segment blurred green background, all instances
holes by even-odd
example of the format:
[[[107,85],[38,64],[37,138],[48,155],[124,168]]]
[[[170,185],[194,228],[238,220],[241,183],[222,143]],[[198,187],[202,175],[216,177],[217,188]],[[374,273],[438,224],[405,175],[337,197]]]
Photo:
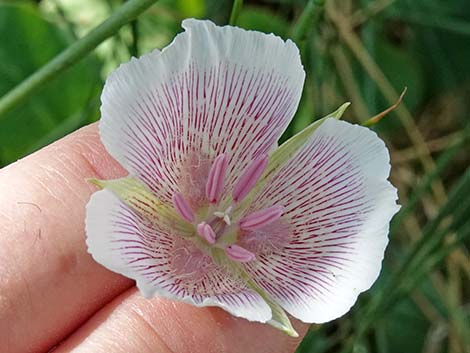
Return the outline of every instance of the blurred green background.
[[[307,75],[303,96],[298,112],[283,139],[299,131],[316,119],[332,111],[345,101],[353,102],[343,119],[360,124],[394,103],[405,86],[409,89],[400,107],[373,127],[388,144],[392,159],[392,183],[398,187],[402,209],[394,219],[381,277],[371,290],[361,295],[357,304],[349,314],[331,323],[312,326],[297,353],[350,352],[390,352],[459,353],[470,352],[470,262],[469,258],[470,212],[470,103],[470,0],[260,0],[245,1],[236,22],[240,27],[274,33],[284,38],[293,38],[300,48]],[[228,24],[232,8],[232,0],[161,0],[68,70],[43,85],[31,96],[0,117],[0,168],[99,118],[99,95],[107,74],[120,63],[149,50],[166,46],[180,30],[181,20],[188,17],[208,18],[219,24]],[[34,1],[0,1],[0,97],[111,15],[125,1],[105,0],[38,0]]]

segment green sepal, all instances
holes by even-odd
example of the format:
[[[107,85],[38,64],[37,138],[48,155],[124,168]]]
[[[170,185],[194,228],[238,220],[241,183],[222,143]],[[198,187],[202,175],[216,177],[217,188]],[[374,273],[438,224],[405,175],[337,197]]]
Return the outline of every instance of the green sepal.
[[[337,109],[337,110],[314,122],[292,137],[276,149],[270,156],[269,162],[264,173],[264,178],[270,174],[286,161],[290,159],[308,140],[311,136],[321,125],[324,121],[330,118],[340,119],[343,114],[350,104],[349,102],[346,102]]]
[[[189,235],[193,233],[193,228],[178,216],[172,207],[161,202],[146,185],[136,178],[128,177],[110,180],[87,179],[87,181],[99,187],[110,191],[129,207],[149,221],[163,225],[164,223],[181,231],[182,235]]]
[[[271,309],[272,313],[272,318],[266,323],[282,331],[288,335],[292,337],[299,337],[299,335],[294,328],[291,323],[287,315],[280,305],[279,305],[270,299],[269,295],[252,280],[250,279],[246,285],[255,291],[261,296]]]
[[[147,186],[137,179],[130,177],[125,177],[117,179],[109,180],[88,179],[89,182],[103,189],[107,189],[117,196],[122,201],[127,205],[148,219],[157,213],[161,213],[167,211],[165,206],[159,201],[147,187]]]
[[[281,165],[294,156],[326,119],[331,118],[340,119],[343,114],[351,103],[347,102],[340,106],[337,110],[314,122],[291,138],[284,143],[274,152],[270,156],[269,162],[263,175],[262,180],[266,181],[268,176],[277,170]],[[273,302],[266,292],[250,279],[248,282],[248,286],[257,292],[271,308],[273,317],[267,323],[293,337],[299,336],[293,327],[286,313],[277,303]],[[259,182],[246,199],[247,204],[251,203],[252,197],[264,186],[264,182]]]
[[[340,106],[337,110],[314,122],[292,137],[280,146],[270,155],[268,164],[262,176],[259,181],[249,194],[240,204],[234,213],[234,218],[237,218],[252,202],[253,197],[258,193],[272,174],[287,161],[292,158],[309,139],[312,135],[321,125],[324,122],[329,118],[334,118],[339,120],[350,104],[348,101]]]
[[[298,333],[294,329],[287,315],[280,305],[279,305],[272,300],[268,293],[257,284],[245,270],[241,264],[233,261],[226,256],[222,249],[213,248],[211,255],[215,263],[226,268],[231,274],[241,279],[245,283],[247,287],[259,294],[261,297],[270,308],[272,313],[272,318],[266,322],[268,324],[292,337],[299,337]]]

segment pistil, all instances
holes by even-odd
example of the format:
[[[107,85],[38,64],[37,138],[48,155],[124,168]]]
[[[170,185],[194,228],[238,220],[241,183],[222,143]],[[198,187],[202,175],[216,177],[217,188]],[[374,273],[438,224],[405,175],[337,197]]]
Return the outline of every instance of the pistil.
[[[222,212],[218,211],[219,212],[214,212],[214,216],[215,216],[224,220],[225,223],[230,226],[231,224],[230,214],[233,208],[233,207],[231,204],[226,210]]]

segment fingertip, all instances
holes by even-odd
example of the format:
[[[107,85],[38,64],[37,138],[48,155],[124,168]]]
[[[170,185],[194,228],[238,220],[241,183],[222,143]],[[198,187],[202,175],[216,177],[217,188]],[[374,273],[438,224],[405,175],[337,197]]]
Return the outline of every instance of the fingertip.
[[[224,352],[239,353],[287,353],[294,352],[300,343],[308,328],[308,325],[304,324],[297,320],[290,318],[295,329],[298,333],[300,337],[292,337],[281,331],[267,324],[252,322],[239,318],[234,317],[223,310],[218,308],[206,308],[206,310],[211,311],[214,321],[221,329],[223,340]]]
[[[294,352],[308,329],[308,325],[291,318],[293,326],[299,334],[298,338],[291,337],[279,330],[267,324],[252,322],[236,317],[217,307],[197,307],[181,302],[158,297],[146,300],[137,292],[129,303],[135,311],[139,312],[144,318],[146,322],[151,324],[160,333],[160,337],[171,350],[171,352],[205,353],[210,352],[239,353],[287,353]]]
[[[100,311],[83,327],[58,348],[56,352],[67,352],[71,350],[87,352],[108,353],[107,342],[111,342],[119,347],[119,352],[134,353],[154,352],[165,353],[175,352],[182,353],[206,353],[210,352],[239,353],[294,353],[309,326],[293,319],[293,325],[300,334],[300,338],[293,338],[278,330],[266,324],[256,323],[232,316],[220,308],[209,307],[199,308],[188,304],[157,297],[145,299],[133,287]],[[122,332],[127,332],[123,337]]]
[[[85,206],[96,187],[87,183],[84,179],[92,177],[103,179],[117,178],[127,174],[105,150],[100,141],[96,123],[92,124],[0,170],[0,219],[2,226],[0,233],[0,259],[4,280],[0,280],[0,292],[8,301],[8,306],[0,306],[0,342],[10,340],[9,352],[21,352],[30,347],[36,351],[44,351],[52,344],[68,335],[97,310],[131,286],[130,280],[117,275],[98,265],[86,251],[84,236]]]

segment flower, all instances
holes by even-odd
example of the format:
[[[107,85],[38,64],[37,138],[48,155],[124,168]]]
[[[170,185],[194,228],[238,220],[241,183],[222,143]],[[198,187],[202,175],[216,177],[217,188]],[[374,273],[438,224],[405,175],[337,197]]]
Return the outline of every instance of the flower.
[[[369,129],[337,120],[345,107],[312,125],[278,148],[276,143],[297,109],[305,76],[296,44],[275,36],[228,26],[218,27],[209,21],[183,20],[183,31],[162,51],[154,51],[119,67],[107,80],[102,95],[100,134],[107,151],[128,170],[129,177],[107,181],[92,181],[103,189],[93,194],[87,207],[86,228],[88,250],[95,260],[109,269],[133,279],[144,296],[151,297],[156,294],[200,306],[218,306],[237,316],[253,321],[266,322],[292,335],[297,335],[284,311],[307,323],[323,323],[347,313],[361,291],[367,290],[378,276],[386,244],[390,219],[398,209],[396,190],[387,180],[390,171],[389,156],[384,143]]]

